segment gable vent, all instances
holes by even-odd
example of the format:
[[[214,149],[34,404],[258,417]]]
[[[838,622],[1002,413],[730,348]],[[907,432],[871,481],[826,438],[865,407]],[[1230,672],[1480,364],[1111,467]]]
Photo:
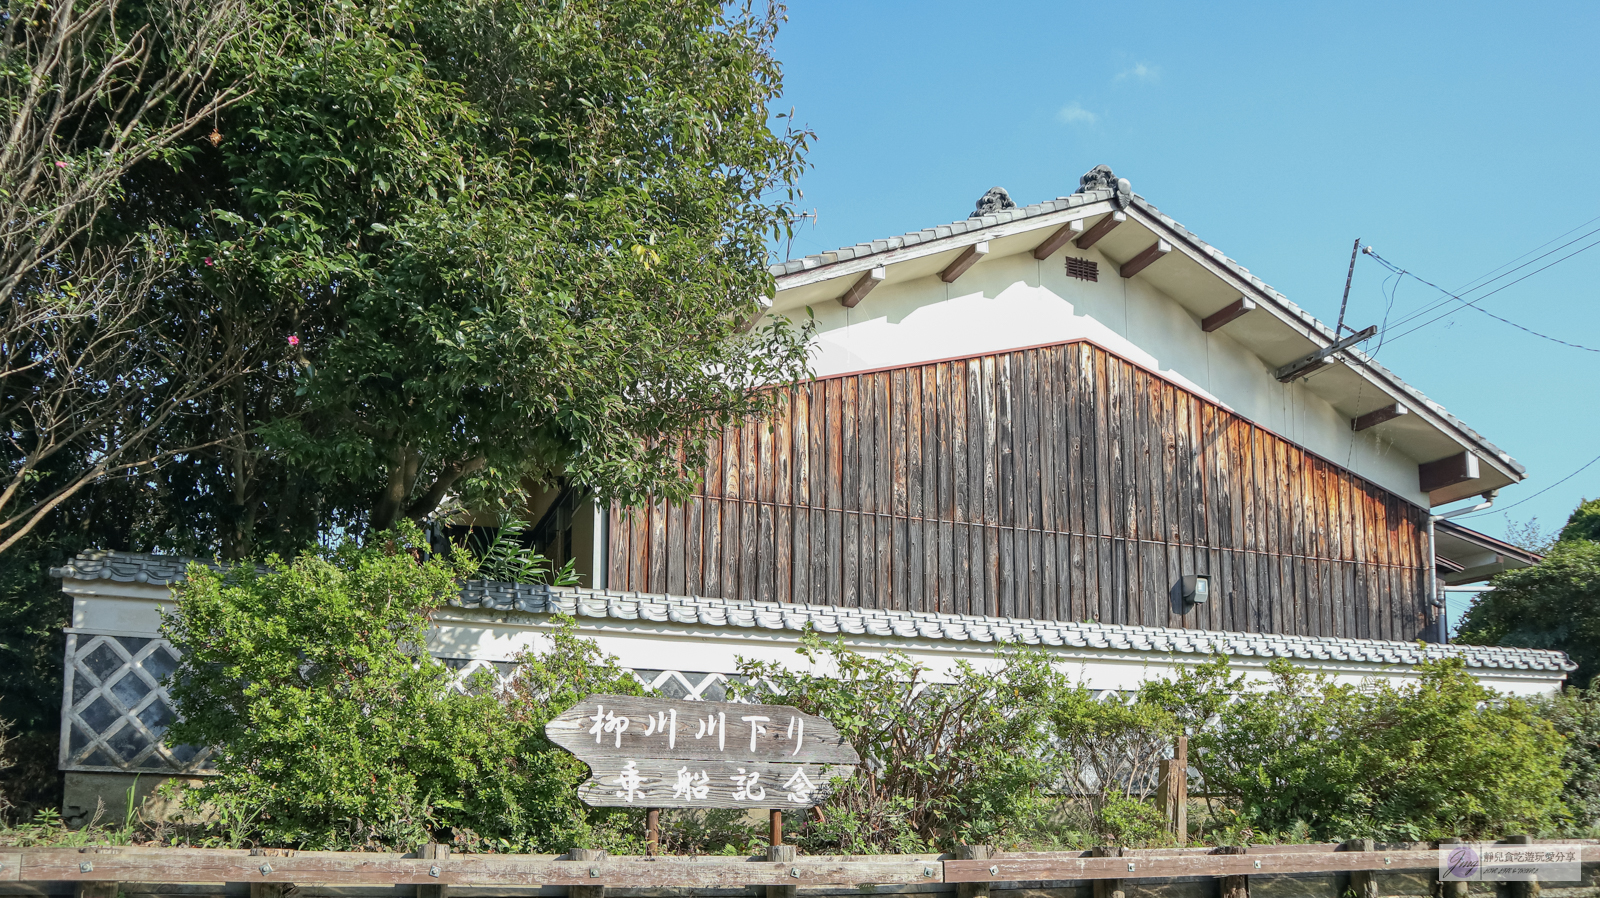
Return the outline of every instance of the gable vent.
[[[1086,259],[1067,256],[1065,260],[1065,271],[1068,276],[1093,282],[1098,282],[1098,267],[1096,262]]]

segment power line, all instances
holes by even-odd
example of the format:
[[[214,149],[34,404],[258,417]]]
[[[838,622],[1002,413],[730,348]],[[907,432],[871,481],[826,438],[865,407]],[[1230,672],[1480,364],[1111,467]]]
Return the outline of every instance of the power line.
[[[1600,221],[1600,215],[1567,231],[1470,281],[1463,287],[1457,288],[1459,293],[1463,297],[1477,291],[1510,274],[1595,234],[1600,233],[1600,229],[1592,230],[1543,253],[1521,264],[1514,264],[1596,221]],[[1445,290],[1448,298],[1403,316],[1396,322],[1396,326],[1404,324],[1445,304],[1454,295]]]
[[[1492,514],[1498,514],[1525,503],[1566,482],[1593,465],[1600,461],[1600,455],[1598,455],[1567,476],[1537,492],[1510,505],[1469,515],[1463,515],[1462,520]]]
[[[1368,253],[1381,265],[1397,275],[1408,276],[1496,320],[1543,339],[1580,350],[1600,353],[1600,349],[1590,347],[1564,340],[1539,332],[1483,308],[1476,303],[1532,276],[1600,244],[1598,240],[1484,294],[1475,301],[1467,299],[1390,262],[1373,250]],[[1399,339],[1452,314],[1455,309],[1433,318],[1392,337],[1385,337],[1390,341]],[[1440,303],[1425,311],[1437,308]],[[1420,312],[1409,317],[1414,319]]]

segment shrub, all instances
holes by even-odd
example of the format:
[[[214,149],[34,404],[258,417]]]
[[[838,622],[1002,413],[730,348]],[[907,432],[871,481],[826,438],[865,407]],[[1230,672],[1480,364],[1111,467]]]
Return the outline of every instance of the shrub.
[[[522,683],[503,691],[486,672],[465,684],[426,651],[431,612],[446,604],[470,562],[435,556],[420,560],[421,534],[409,528],[378,535],[368,544],[306,554],[289,564],[271,558],[266,573],[242,566],[222,575],[195,564],[176,591],[176,608],[164,621],[164,631],[183,658],[169,685],[180,716],[168,739],[175,743],[214,746],[218,775],[185,793],[185,811],[213,818],[213,839],[234,845],[248,840],[312,849],[406,848],[435,838],[452,839],[463,849],[562,851],[576,844],[618,850],[634,843],[630,812],[591,810],[578,803],[574,786],[587,775],[582,764],[544,739],[543,724],[587,691],[639,692],[639,684],[567,627],[556,634],[549,653],[521,659]]]
[[[1177,716],[1155,699],[1150,686],[1131,693],[1112,693],[1100,697],[1084,685],[1069,685],[1057,677],[1050,692],[1048,717],[1053,738],[1047,754],[1048,768],[1059,772],[1060,781],[1051,784],[1062,798],[1068,824],[1094,836],[1097,844],[1140,846],[1171,842],[1162,813],[1149,800],[1158,783],[1159,761],[1171,756],[1172,744],[1181,731]]]
[[[870,657],[807,632],[799,652],[812,667],[822,666],[823,674],[791,671],[776,663],[742,661],[739,672],[748,679],[741,696],[795,707],[830,720],[863,758],[862,769],[852,778],[835,781],[835,789],[822,809],[822,820],[809,822],[800,832],[800,843],[811,851],[836,850],[845,853],[919,852],[956,843],[1003,843],[1033,829],[1046,807],[1048,773],[1043,764],[1049,696],[1059,678],[1042,653],[1006,650],[999,655],[996,669],[982,672],[961,661],[946,682],[935,683],[926,669],[899,652]]]
[[[1458,658],[1418,665],[1417,679],[1399,685],[1370,681],[1358,685],[1340,684],[1279,659],[1272,664],[1269,689],[1251,689],[1220,660],[1189,671],[1155,690],[1193,729],[1189,756],[1206,792],[1220,797],[1237,817],[1238,828],[1271,835],[1297,831],[1318,839],[1364,837],[1415,840],[1547,831],[1562,822],[1562,738],[1529,702],[1496,694],[1475,682]]]
[[[1577,831],[1586,837],[1600,827],[1600,684],[1592,684],[1586,689],[1573,688],[1565,690],[1539,703],[1539,709],[1557,731],[1566,736],[1566,748],[1562,762],[1565,779],[1563,799]]]

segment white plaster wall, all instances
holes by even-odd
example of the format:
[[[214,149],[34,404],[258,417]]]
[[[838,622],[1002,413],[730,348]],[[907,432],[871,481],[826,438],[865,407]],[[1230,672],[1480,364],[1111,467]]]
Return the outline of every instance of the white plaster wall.
[[[1116,265],[1092,249],[1081,254],[1100,263],[1101,280],[1090,282],[1067,277],[1059,255],[1040,262],[1025,252],[982,261],[951,285],[934,276],[879,286],[852,310],[830,301],[811,306],[817,329],[812,358],[814,372],[820,376],[1087,338],[1186,387],[1426,508],[1427,496],[1418,490],[1416,463],[1374,431],[1352,433],[1347,417],[1299,383],[1279,384],[1264,361],[1222,332],[1207,334],[1199,328],[1199,319],[1145,280],[1119,278]],[[802,309],[790,313],[798,322],[806,313]]]

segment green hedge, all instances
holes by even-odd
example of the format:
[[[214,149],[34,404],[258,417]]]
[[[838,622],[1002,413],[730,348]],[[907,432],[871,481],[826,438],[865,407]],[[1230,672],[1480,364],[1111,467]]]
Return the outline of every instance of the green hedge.
[[[1220,658],[1126,694],[1098,697],[1036,650],[1002,647],[983,669],[963,664],[935,677],[901,654],[865,655],[807,634],[796,666],[747,662],[744,696],[789,703],[832,720],[867,760],[861,773],[838,786],[819,817],[796,815],[789,825],[807,851],[898,852],[937,850],[965,841],[1015,846],[1151,845],[1171,841],[1151,800],[1157,766],[1179,734],[1188,734],[1193,777],[1195,837],[1204,840],[1481,837],[1581,828],[1600,815],[1592,748],[1600,719],[1589,693],[1535,704],[1489,692],[1453,660],[1422,665],[1408,681],[1339,684],[1282,661],[1252,684]],[[458,686],[456,675],[424,651],[431,613],[446,604],[472,563],[425,555],[415,530],[271,564],[272,572],[191,570],[164,628],[184,659],[170,686],[181,716],[169,739],[218,746],[218,775],[184,795],[192,823],[169,834],[197,844],[271,844],[317,849],[400,848],[445,839],[461,850],[560,852],[578,845],[633,853],[642,849],[642,811],[587,809],[575,797],[586,768],[544,739],[543,724],[590,692],[641,692],[638,682],[565,623],[542,652],[519,659],[520,675],[506,688],[485,674]],[[743,851],[759,834],[735,815],[669,814],[669,849]],[[1571,753],[1560,731],[1577,733]]]

